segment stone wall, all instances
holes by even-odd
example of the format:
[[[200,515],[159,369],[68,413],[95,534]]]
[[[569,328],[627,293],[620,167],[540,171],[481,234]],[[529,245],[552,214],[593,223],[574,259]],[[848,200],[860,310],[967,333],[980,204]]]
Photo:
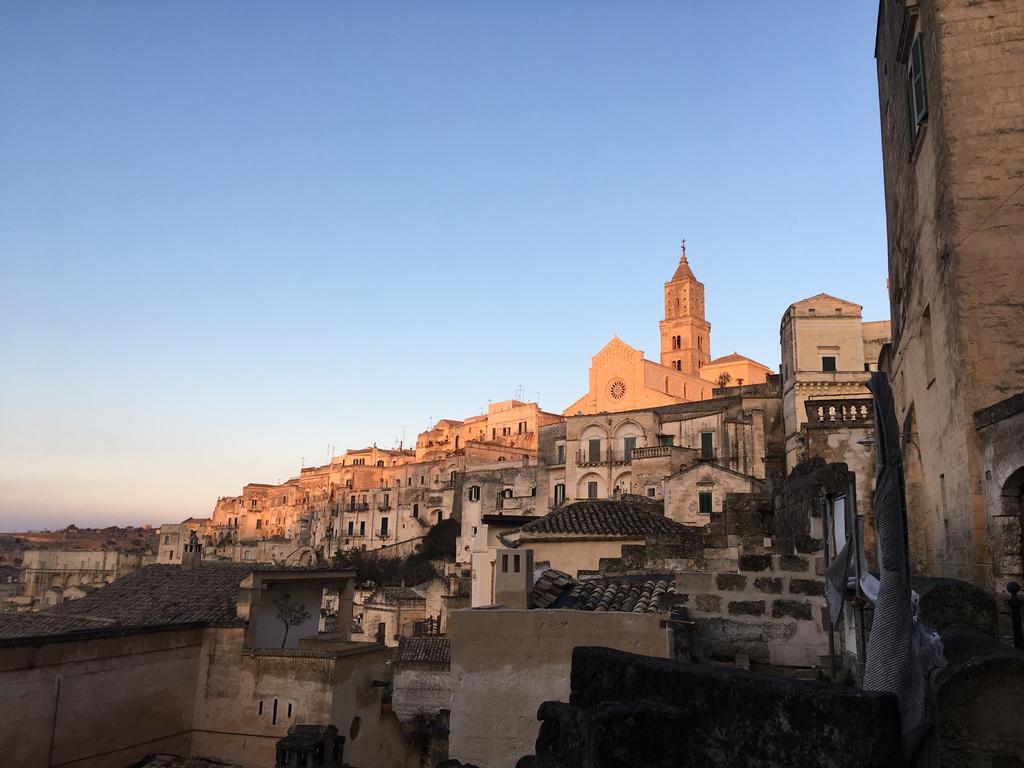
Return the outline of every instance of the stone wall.
[[[784,666],[810,667],[817,664],[827,648],[827,629],[821,556],[817,554],[776,555],[768,554],[740,554],[735,573],[676,573],[676,588],[681,604],[685,606],[696,623],[693,629],[696,645],[691,645],[695,652],[713,661],[733,661],[738,655],[746,655],[752,662]]]
[[[393,710],[399,719],[403,721],[411,720],[417,713],[423,712],[434,715],[443,710],[450,710],[452,697],[451,672],[448,665],[404,662],[394,668],[392,702]]]
[[[575,646],[602,643],[633,652],[664,656],[668,654],[666,630],[659,628],[659,617],[654,614],[544,610],[470,609],[453,612],[450,622],[452,690],[450,755],[483,768],[513,768],[519,756],[533,752],[538,730],[536,714],[541,703],[551,699],[568,700],[571,659]]]
[[[1024,275],[1020,268],[1020,243],[1024,238],[1024,199],[1019,186],[1024,169],[1024,41],[1019,33],[1024,17],[1020,3],[1007,0],[977,3],[960,0],[881,3],[876,50],[888,237],[889,279],[893,339],[890,372],[898,414],[905,435],[911,554],[915,572],[992,584],[993,561],[989,550],[979,440],[971,422],[974,413],[1024,389],[1024,315],[1021,311]],[[908,118],[906,76],[908,51],[916,33],[921,35],[928,115],[915,133]]]
[[[571,703],[547,702],[538,711],[542,724],[536,746],[535,768],[625,768],[629,766],[726,766],[736,768],[896,768],[903,765],[897,699],[893,696],[704,665],[684,664],[600,648],[579,647],[573,652]]]
[[[203,629],[186,629],[173,631],[134,633],[102,638],[83,636],[56,643],[0,647],[0,712],[0,754],[4,765],[35,768],[59,765],[69,768],[100,768],[113,765],[128,765],[151,752],[189,754],[193,721],[193,706],[203,638]]]

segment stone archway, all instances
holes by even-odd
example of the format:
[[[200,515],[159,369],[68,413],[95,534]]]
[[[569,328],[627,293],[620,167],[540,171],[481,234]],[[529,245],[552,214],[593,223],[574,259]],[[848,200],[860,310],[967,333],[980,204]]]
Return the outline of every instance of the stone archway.
[[[996,574],[1003,577],[1019,579],[1024,573],[1024,465],[1009,474],[1000,491],[999,508],[996,516],[991,522],[991,550],[994,557]]]

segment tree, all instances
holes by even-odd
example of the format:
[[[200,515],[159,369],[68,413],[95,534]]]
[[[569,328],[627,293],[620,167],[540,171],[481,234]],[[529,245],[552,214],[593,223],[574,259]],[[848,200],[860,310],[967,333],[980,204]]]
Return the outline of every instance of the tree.
[[[284,648],[287,641],[288,634],[291,627],[299,625],[311,618],[311,614],[304,603],[299,603],[292,600],[290,595],[287,593],[273,602],[277,610],[277,619],[282,622],[285,628],[284,636],[282,641],[281,648]]]
[[[719,375],[717,382],[720,387],[726,387],[732,380],[732,376],[728,372],[724,372]]]

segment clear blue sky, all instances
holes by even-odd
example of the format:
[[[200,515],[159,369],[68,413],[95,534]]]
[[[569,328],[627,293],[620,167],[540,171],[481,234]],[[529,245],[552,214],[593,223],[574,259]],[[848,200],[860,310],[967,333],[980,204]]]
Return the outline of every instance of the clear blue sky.
[[[410,441],[434,419],[470,416],[522,386],[528,398],[558,412],[585,391],[589,358],[614,334],[656,357],[663,282],[674,272],[681,236],[706,293],[714,356],[737,351],[778,367],[778,321],[788,304],[823,290],[863,304],[867,320],[887,318],[884,215],[873,47],[876,8],[873,2],[502,3],[8,2],[0,13],[0,528],[174,521],[210,511],[217,496],[235,494],[246,481],[276,482],[326,458],[327,449]]]

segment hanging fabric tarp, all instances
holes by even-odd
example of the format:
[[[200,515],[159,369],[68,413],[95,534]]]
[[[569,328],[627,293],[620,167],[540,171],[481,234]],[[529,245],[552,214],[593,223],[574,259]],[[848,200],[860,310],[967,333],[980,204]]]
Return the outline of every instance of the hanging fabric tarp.
[[[876,467],[874,507],[879,555],[880,576],[870,636],[868,641],[863,686],[867,690],[893,693],[898,697],[905,754],[910,757],[931,725],[928,680],[919,657],[919,643],[912,605],[907,552],[907,532],[903,488],[900,440],[891,391],[885,373],[873,373],[869,385],[873,399],[875,430]]]

